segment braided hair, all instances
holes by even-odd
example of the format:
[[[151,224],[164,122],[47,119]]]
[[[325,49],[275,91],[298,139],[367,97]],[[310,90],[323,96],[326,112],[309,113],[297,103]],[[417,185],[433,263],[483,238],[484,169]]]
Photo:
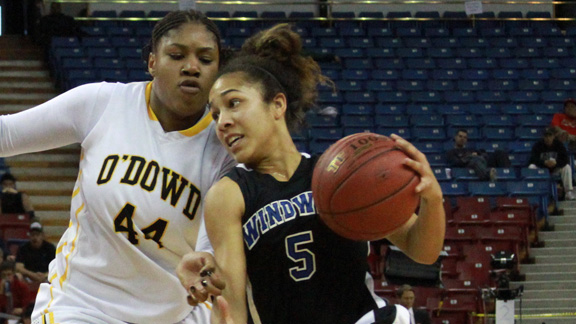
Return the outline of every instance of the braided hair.
[[[162,37],[164,37],[168,32],[181,26],[187,23],[197,23],[203,25],[213,34],[216,39],[216,43],[218,47],[218,51],[220,56],[220,65],[225,61],[221,58],[229,56],[228,51],[221,48],[221,35],[219,30],[215,23],[202,13],[202,12],[190,9],[191,10],[181,10],[173,11],[169,13],[154,26],[151,37],[148,44],[144,48],[142,52],[142,57],[147,63],[148,61],[150,53],[155,52]]]

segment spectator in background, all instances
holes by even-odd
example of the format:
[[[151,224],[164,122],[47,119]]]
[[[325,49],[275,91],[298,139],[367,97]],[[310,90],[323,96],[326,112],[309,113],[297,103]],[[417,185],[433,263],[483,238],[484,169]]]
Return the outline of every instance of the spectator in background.
[[[459,129],[456,133],[454,139],[454,148],[447,152],[447,161],[451,167],[465,167],[473,169],[480,180],[485,180],[496,181],[496,167],[510,167],[511,165],[510,161],[506,152],[499,150],[489,153],[482,150],[477,150],[467,147],[468,139],[468,131],[465,129]]]
[[[398,303],[408,309],[411,317],[411,324],[430,324],[431,320],[427,310],[415,309],[413,307],[416,297],[415,292],[412,286],[405,284],[398,288],[396,292]]]
[[[27,278],[35,282],[45,282],[48,275],[48,267],[50,262],[54,259],[56,250],[53,244],[45,240],[42,224],[35,222],[31,224],[29,232],[30,240],[19,248],[16,257],[16,271],[20,272]]]
[[[2,192],[0,196],[0,213],[25,213],[29,214],[31,221],[34,217],[34,210],[32,204],[28,195],[24,192],[17,190],[16,185],[16,179],[11,173],[6,173],[1,177],[0,182],[2,186]]]
[[[2,309],[2,311],[8,314],[18,316],[23,316],[25,311],[33,301],[33,297],[27,284],[19,279],[19,278],[15,273],[15,264],[11,261],[3,261],[0,265],[0,278],[1,276],[0,294],[6,301],[5,305]]]
[[[554,114],[550,125],[555,132],[555,137],[563,143],[567,143],[572,151],[576,151],[576,99],[569,98],[564,101],[563,112]]]
[[[52,37],[79,37],[83,35],[79,25],[74,18],[63,13],[62,12],[61,4],[58,2],[52,2],[50,8],[50,13],[40,18],[38,25],[38,33],[37,42],[43,47],[46,56],[50,48]]]
[[[541,168],[545,168],[549,170],[551,174],[560,174],[565,194],[565,200],[572,200],[576,199],[576,195],[573,189],[573,182],[572,169],[569,163],[569,157],[568,152],[565,146],[560,140],[556,138],[555,132],[553,128],[550,127],[545,130],[543,138],[533,145],[528,167],[532,169]]]

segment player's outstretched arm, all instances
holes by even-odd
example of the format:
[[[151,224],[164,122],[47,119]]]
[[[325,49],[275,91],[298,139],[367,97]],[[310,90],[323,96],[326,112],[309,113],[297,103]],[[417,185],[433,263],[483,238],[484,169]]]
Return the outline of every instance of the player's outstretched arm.
[[[226,288],[222,292],[229,310],[228,317],[232,318],[235,323],[247,323],[246,282],[246,262],[245,257],[242,224],[242,218],[245,208],[243,196],[238,185],[229,178],[224,177],[210,189],[205,198],[205,222],[208,235],[214,249],[215,258],[218,265],[217,271],[226,283]],[[220,323],[225,318],[220,318],[219,313],[215,310],[212,314],[212,323]]]
[[[443,197],[441,188],[437,180],[434,175],[426,156],[413,145],[399,136],[394,134],[390,136],[396,142],[396,146],[407,154],[409,158],[406,159],[405,164],[417,172],[420,176],[420,183],[416,186],[415,190],[421,196],[419,211],[419,215],[413,215],[411,219],[404,225],[400,229],[389,235],[388,239],[410,257],[416,261],[422,263],[430,264],[436,261],[443,247],[445,232],[445,212],[443,206]]]

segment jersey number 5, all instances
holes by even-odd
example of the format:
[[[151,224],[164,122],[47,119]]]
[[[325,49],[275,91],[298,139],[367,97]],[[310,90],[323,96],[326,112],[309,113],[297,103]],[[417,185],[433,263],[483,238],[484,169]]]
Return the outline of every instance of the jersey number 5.
[[[315,256],[313,252],[305,247],[305,245],[313,242],[313,235],[311,231],[307,231],[287,236],[285,242],[286,252],[288,257],[298,265],[289,269],[290,275],[294,281],[301,281],[310,279],[316,271]]]
[[[127,238],[132,244],[136,245],[139,243],[138,234],[135,229],[133,219],[132,219],[136,208],[131,204],[127,203],[118,214],[114,220],[114,228],[116,232],[124,232],[127,234]],[[166,229],[168,222],[162,219],[158,219],[153,224],[141,230],[145,238],[153,240],[158,244],[159,248],[163,247],[161,239]]]

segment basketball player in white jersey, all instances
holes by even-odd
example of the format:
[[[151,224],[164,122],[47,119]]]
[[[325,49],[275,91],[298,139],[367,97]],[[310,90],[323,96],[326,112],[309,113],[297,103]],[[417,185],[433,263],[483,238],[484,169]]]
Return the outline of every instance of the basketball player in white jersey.
[[[220,37],[217,27],[201,13],[194,11],[177,11],[169,14],[154,27],[147,67],[154,80],[150,82],[88,84],[71,90],[39,106],[17,114],[0,117],[0,156],[8,156],[50,149],[74,143],[81,143],[82,151],[79,173],[72,196],[69,226],[59,242],[55,259],[50,266],[48,281],[40,286],[32,317],[33,323],[88,324],[138,323],[143,324],[208,323],[209,305],[189,306],[186,301],[186,293],[175,274],[175,268],[183,255],[194,250],[203,213],[202,199],[207,191],[234,163],[216,137],[211,116],[206,108],[208,93],[218,70],[220,59]]]

